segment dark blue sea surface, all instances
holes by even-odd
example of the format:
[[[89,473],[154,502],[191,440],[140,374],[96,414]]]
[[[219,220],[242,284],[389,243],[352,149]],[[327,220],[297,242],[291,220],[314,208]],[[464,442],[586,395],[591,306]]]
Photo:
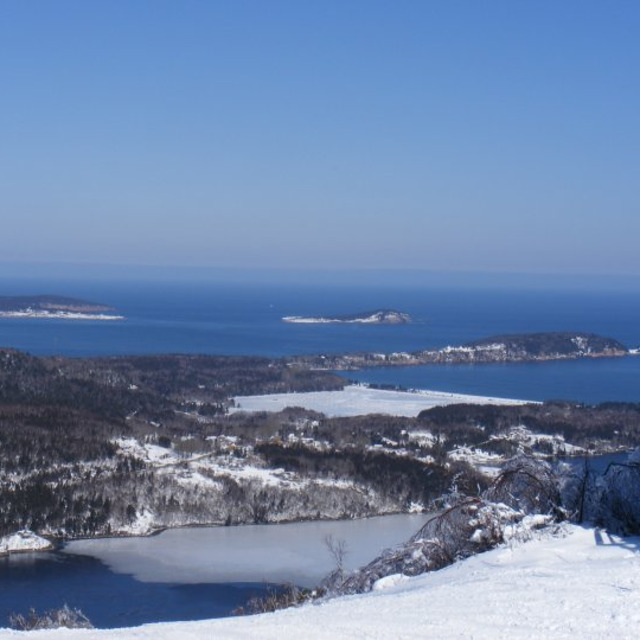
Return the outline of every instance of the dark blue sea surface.
[[[605,402],[640,402],[640,357],[633,356],[622,358],[586,359],[535,363],[468,365],[436,365],[413,367],[368,369],[347,373],[348,377],[353,380],[383,385],[395,385],[405,388],[428,389],[466,394],[539,401],[550,400],[567,400],[590,404]]]
[[[246,605],[249,599],[280,588],[266,583],[244,584],[174,584],[141,582],[128,575],[115,573],[94,557],[49,552],[45,553],[27,553],[0,558],[0,628],[8,626],[9,616],[13,613],[28,614],[31,607],[40,612],[68,605],[81,610],[97,628],[111,628],[140,625],[145,623],[180,620],[195,620],[229,616],[238,607]]]
[[[26,319],[0,319],[0,346],[13,347],[36,354],[61,354],[70,356],[174,353],[240,354],[269,356],[364,351],[392,352],[457,345],[496,334],[551,331],[588,331],[615,338],[630,346],[640,345],[640,296],[636,291],[543,290],[439,288],[435,287],[375,285],[361,286],[228,283],[127,282],[29,281],[0,280],[0,295],[51,293],[80,297],[112,305],[127,318],[121,322],[98,322]],[[548,363],[378,369],[354,373],[354,379],[409,387],[539,400],[557,398],[593,403],[608,400],[640,402],[640,357]],[[393,308],[413,315],[412,325],[308,324],[287,324],[280,319],[287,315],[327,315],[360,312],[380,308]]]

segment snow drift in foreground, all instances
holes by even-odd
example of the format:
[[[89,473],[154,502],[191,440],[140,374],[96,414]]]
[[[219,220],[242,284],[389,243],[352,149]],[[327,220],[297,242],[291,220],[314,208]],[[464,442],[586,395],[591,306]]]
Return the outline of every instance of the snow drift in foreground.
[[[474,404],[491,404],[504,405],[523,404],[527,401],[421,390],[412,392],[375,389],[360,385],[350,385],[339,391],[326,391],[243,396],[233,398],[237,406],[230,411],[245,411],[249,412],[266,411],[278,412],[287,407],[296,406],[323,413],[330,417],[348,417],[375,413],[409,417],[415,417],[423,410],[438,406],[463,403]]]
[[[106,639],[203,640],[213,638],[232,640],[259,638],[263,640],[333,639],[450,638],[498,639],[563,638],[636,638],[640,617],[640,539],[612,537],[597,529],[566,526],[564,537],[547,537],[520,544],[502,547],[460,562],[440,571],[412,578],[390,576],[378,582],[374,592],[257,616],[186,623],[166,623],[119,630],[41,631],[33,636],[39,640],[69,638],[78,640],[92,638]],[[28,633],[0,630],[0,639],[33,637]]]

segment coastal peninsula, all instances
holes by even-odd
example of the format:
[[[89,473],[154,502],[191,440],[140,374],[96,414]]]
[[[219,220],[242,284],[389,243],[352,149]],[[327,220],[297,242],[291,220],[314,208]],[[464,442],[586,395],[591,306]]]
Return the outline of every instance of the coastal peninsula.
[[[408,352],[378,353],[353,353],[349,354],[297,356],[288,359],[289,365],[312,369],[344,371],[381,366],[414,366],[430,364],[473,364],[544,361],[585,358],[618,357],[638,354],[638,350],[628,348],[617,340],[590,333],[578,332],[546,332],[542,333],[499,335],[475,341],[459,346],[448,346],[438,349],[423,350]]]

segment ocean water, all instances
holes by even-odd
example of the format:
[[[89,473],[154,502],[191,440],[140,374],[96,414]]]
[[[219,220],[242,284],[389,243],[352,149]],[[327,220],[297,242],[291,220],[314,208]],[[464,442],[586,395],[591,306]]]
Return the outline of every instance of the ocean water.
[[[127,318],[121,322],[80,322],[28,319],[0,319],[0,345],[43,355],[60,354],[71,356],[165,353],[241,354],[276,357],[285,355],[363,351],[390,352],[457,345],[496,334],[549,331],[589,331],[618,339],[630,347],[640,345],[640,296],[637,292],[616,290],[522,290],[515,288],[447,288],[397,284],[342,285],[256,284],[245,282],[125,282],[33,281],[25,282],[0,279],[0,292],[4,295],[58,293],[111,304]],[[376,369],[352,374],[356,380],[409,387],[537,400],[559,398],[591,403],[606,401],[640,401],[640,357],[529,364],[433,366],[428,367]],[[408,325],[306,325],[282,323],[281,318],[287,315],[323,315],[359,312],[380,308],[392,308],[412,314],[414,322]]]
[[[397,385],[404,388],[431,389],[460,393],[536,401],[555,400],[566,400],[591,404],[606,402],[640,402],[640,357],[588,359],[537,363],[405,367],[397,370],[390,368],[367,369],[346,374],[352,380],[384,385]]]

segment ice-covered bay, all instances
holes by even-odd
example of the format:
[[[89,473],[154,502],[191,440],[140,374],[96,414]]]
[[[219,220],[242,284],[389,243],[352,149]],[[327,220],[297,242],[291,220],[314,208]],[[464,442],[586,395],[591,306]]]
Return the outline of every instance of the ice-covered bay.
[[[339,391],[326,391],[243,396],[233,398],[237,406],[230,411],[245,411],[249,412],[266,411],[280,411],[287,407],[300,407],[319,412],[331,417],[346,417],[378,413],[398,416],[415,417],[423,410],[438,406],[463,403],[472,404],[522,404],[527,401],[520,400],[460,394],[436,391],[420,390],[410,392],[369,388],[361,385],[350,385]]]
[[[405,541],[422,526],[428,516],[423,514],[401,514],[357,520],[310,522],[285,524],[171,529],[155,536],[143,538],[114,538],[74,541],[65,546],[64,552],[93,556],[104,562],[115,572],[131,574],[138,580],[146,582],[199,583],[255,582],[290,583],[309,587],[314,586],[336,566],[325,542],[328,535],[336,541],[344,541],[346,545],[345,567],[351,569],[366,564],[386,548]]]

